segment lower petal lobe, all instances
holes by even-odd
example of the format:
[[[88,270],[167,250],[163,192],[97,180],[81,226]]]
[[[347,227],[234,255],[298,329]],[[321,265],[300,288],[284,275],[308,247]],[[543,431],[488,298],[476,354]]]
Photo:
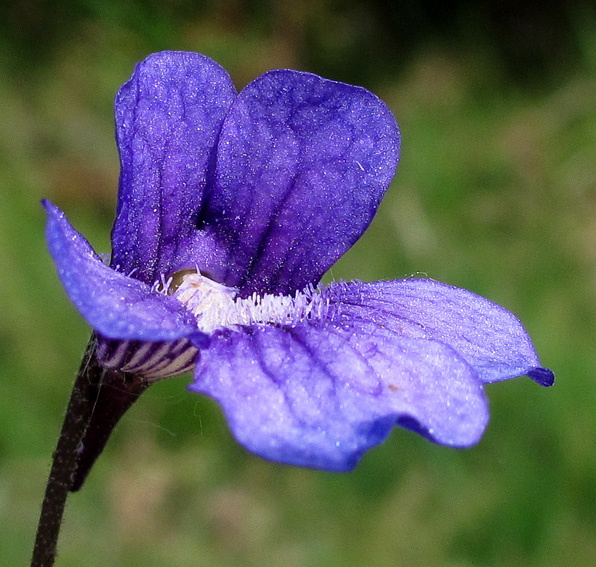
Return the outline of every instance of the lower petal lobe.
[[[57,268],[60,279],[70,299],[87,322],[100,334],[108,338],[159,341],[168,341],[191,335],[197,331],[196,321],[181,303],[176,300],[153,291],[148,285],[119,273],[105,265],[92,249],[87,240],[73,228],[60,210],[46,200],[44,204],[48,215],[46,234],[49,249]]]
[[[418,278],[368,283],[355,282],[331,284],[323,294],[335,308],[337,322],[346,321],[357,326],[372,322],[405,337],[427,339],[440,341],[454,349],[474,368],[484,383],[495,382],[527,374],[539,384],[549,386],[554,382],[554,375],[550,370],[542,368],[529,336],[520,321],[512,313],[500,306],[469,291],[432,280]]]
[[[392,333],[380,331],[374,334],[330,326],[319,326],[304,323],[291,327],[258,326],[217,333],[199,360],[194,381],[188,388],[213,397],[220,403],[233,433],[239,442],[249,450],[265,458],[290,464],[328,470],[344,471],[352,469],[364,452],[383,441],[394,425],[403,425],[438,443],[459,447],[473,445],[481,437],[488,419],[488,410],[481,383],[473,370],[450,348],[440,343],[423,340],[401,339]]]

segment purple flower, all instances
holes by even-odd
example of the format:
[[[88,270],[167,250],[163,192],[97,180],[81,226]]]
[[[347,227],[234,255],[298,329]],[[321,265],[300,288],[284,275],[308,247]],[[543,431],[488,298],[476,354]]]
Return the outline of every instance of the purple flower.
[[[397,167],[400,141],[398,127],[388,107],[369,91],[299,71],[277,70],[263,74],[238,94],[225,70],[207,57],[194,53],[166,52],[152,55],[138,65],[131,79],[120,90],[116,99],[116,128],[122,168],[110,266],[105,265],[57,207],[45,201],[48,214],[47,241],[67,294],[98,337],[97,358],[105,368],[126,372],[150,382],[196,368],[190,390],[217,399],[237,440],[254,454],[285,463],[331,470],[350,470],[365,451],[383,441],[397,424],[441,444],[464,448],[479,441],[489,418],[483,384],[525,375],[546,386],[553,384],[553,372],[541,367],[528,335],[515,315],[467,290],[420,278],[371,283],[353,282],[319,286],[320,278],[368,227]]]

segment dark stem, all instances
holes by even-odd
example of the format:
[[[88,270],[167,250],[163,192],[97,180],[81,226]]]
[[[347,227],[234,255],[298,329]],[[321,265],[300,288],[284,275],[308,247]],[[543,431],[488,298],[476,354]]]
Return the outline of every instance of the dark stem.
[[[53,460],[41,512],[32,559],[31,567],[50,567],[54,564],[58,538],[66,501],[72,482],[72,478],[77,465],[77,450],[90,421],[93,411],[93,396],[102,380],[105,371],[98,363],[95,356],[96,341],[92,335],[82,361],[73,389],[56,449],[53,455]]]
[[[56,449],[53,455],[53,462],[46,489],[32,559],[31,567],[50,567],[54,564],[58,538],[68,492],[79,490],[96,460],[104,448],[114,428],[120,419],[150,384],[142,377],[102,368],[96,357],[96,337],[92,335],[80,367],[73,389]]]
[[[106,370],[100,383],[93,394],[93,412],[78,448],[76,468],[73,472],[70,489],[73,493],[81,488],[96,460],[103,450],[114,428],[124,414],[147,388],[151,384],[139,376],[112,370]]]

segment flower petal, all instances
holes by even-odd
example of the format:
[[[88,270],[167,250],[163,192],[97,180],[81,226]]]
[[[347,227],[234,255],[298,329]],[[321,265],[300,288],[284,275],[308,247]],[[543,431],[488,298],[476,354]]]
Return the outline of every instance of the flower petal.
[[[542,368],[529,336],[519,320],[512,313],[500,306],[469,291],[427,279],[411,278],[402,280],[368,283],[331,284],[325,292],[331,304],[337,306],[338,319],[348,322],[370,321],[402,336],[440,341],[452,347],[474,368],[484,383],[499,381],[527,374],[540,385],[551,386],[554,381],[554,375],[550,370]]]
[[[373,335],[365,328],[363,334],[353,329],[346,331],[329,325],[322,327],[302,324],[294,327],[246,327],[241,330],[216,333],[208,349],[202,351],[191,390],[213,396],[222,406],[231,429],[238,441],[252,452],[269,459],[295,465],[341,471],[352,469],[364,451],[382,442],[395,424],[411,429],[440,444],[461,447],[472,445],[480,439],[488,420],[488,410],[481,383],[472,368],[451,349],[442,343],[398,337],[381,329]]]
[[[113,255],[111,265],[120,271],[150,284],[186,264],[192,266],[191,240],[196,237],[196,223],[207,181],[208,171],[214,157],[214,149],[224,116],[236,95],[236,91],[227,72],[215,62],[201,54],[182,52],[161,52],[150,56],[138,65],[130,80],[120,89],[115,101],[117,138],[122,166],[117,214],[112,236]]]
[[[48,201],[43,201],[48,217],[46,236],[49,249],[57,267],[59,277],[70,299],[88,323],[99,333],[107,338],[164,341],[177,339],[197,332],[196,320],[179,301],[151,290],[149,286],[135,279],[126,276],[106,266],[95,253],[85,238],[74,229],[60,210]]]
[[[228,270],[221,283],[240,289],[244,297],[254,292],[291,294],[311,283],[316,284],[329,267],[358,239],[370,223],[393,176],[398,162],[400,138],[396,122],[387,106],[373,94],[361,88],[324,79],[308,73],[286,70],[267,72],[247,86],[238,96],[225,119],[218,146],[215,189],[209,192],[201,218],[205,227],[225,242],[228,250]]]

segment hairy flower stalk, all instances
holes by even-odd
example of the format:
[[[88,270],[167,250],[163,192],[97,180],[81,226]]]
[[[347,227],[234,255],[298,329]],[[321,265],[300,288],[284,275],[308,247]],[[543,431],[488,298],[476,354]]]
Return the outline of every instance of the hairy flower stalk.
[[[360,238],[372,220],[397,168],[401,140],[397,124],[387,105],[367,90],[295,70],[273,70],[259,77],[238,93],[226,71],[211,59],[195,53],[162,52],[141,62],[116,96],[116,130],[121,172],[110,265],[106,265],[56,206],[46,200],[48,246],[68,296],[94,331],[93,377],[89,382],[80,372],[57,450],[41,522],[34,566],[51,566],[66,491],[79,489],[119,418],[152,382],[186,372],[194,372],[189,391],[210,396],[220,404],[235,438],[247,449],[264,458],[292,465],[335,471],[350,471],[366,451],[381,443],[396,425],[414,431],[435,443],[461,448],[478,443],[490,418],[483,385],[524,375],[547,387],[554,383],[553,372],[543,367],[521,322],[509,311],[468,291],[420,277],[380,282],[342,282],[321,286],[321,277]]]
[[[101,381],[106,371],[97,362],[94,356],[95,342],[92,337],[85,354],[73,389],[56,449],[53,455],[53,462],[44,499],[31,563],[32,567],[48,567],[54,564],[57,542],[66,500],[70,489],[74,472],[77,466],[77,454],[80,443],[91,418],[92,408],[90,401],[94,397],[92,393]]]

